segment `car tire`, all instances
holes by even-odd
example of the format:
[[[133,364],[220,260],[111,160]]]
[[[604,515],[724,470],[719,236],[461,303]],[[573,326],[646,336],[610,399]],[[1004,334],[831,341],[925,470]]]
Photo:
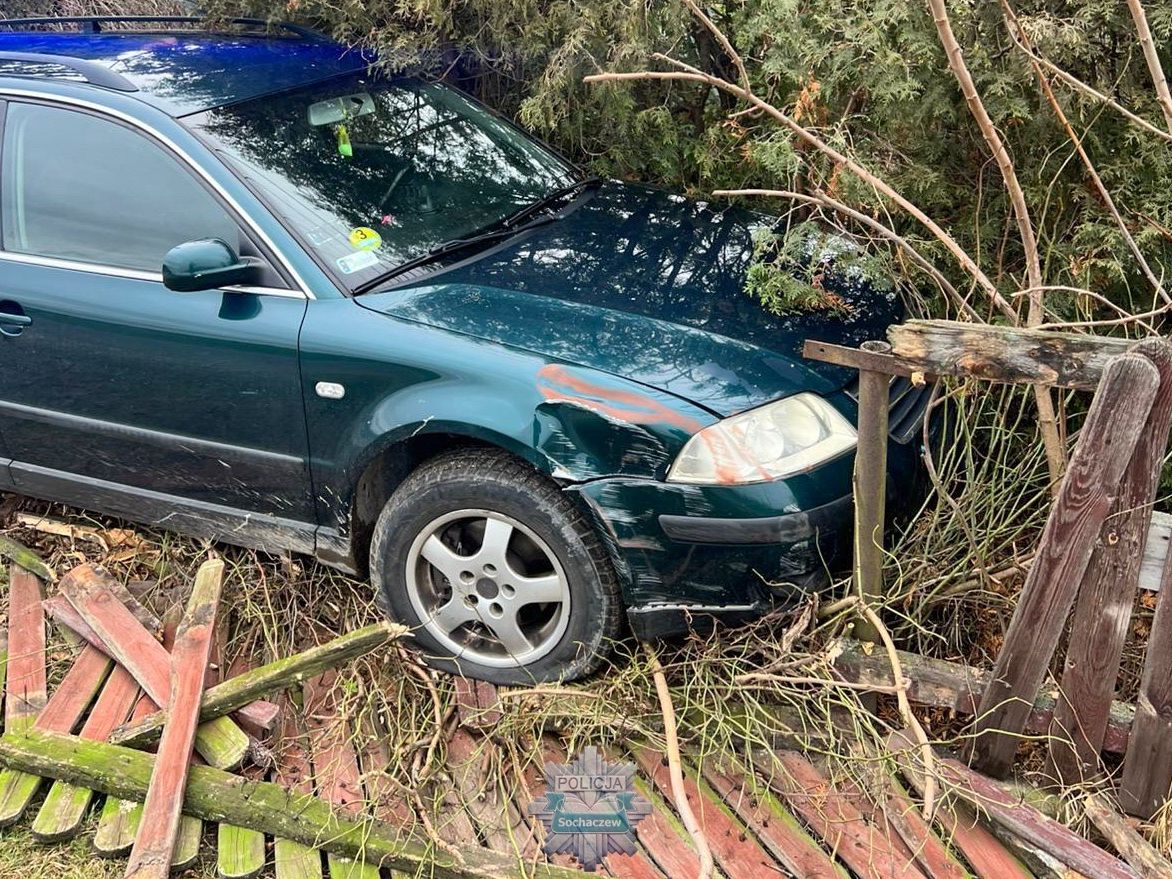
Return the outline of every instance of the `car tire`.
[[[581,678],[601,666],[620,630],[621,601],[618,582],[603,543],[590,522],[557,485],[526,462],[499,450],[475,449],[444,454],[421,465],[403,481],[386,504],[376,524],[371,543],[371,575],[387,616],[411,628],[414,642],[433,667],[498,684],[524,684]]]

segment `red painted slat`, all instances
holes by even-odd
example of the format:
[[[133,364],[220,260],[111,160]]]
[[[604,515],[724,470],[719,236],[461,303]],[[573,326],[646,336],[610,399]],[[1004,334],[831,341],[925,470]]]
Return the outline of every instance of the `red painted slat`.
[[[47,699],[45,660],[46,633],[42,597],[42,584],[38,578],[15,564],[10,567],[9,580],[9,617],[8,624],[9,642],[7,668],[7,697],[5,701],[6,730],[13,731],[29,726],[45,706]]]
[[[181,816],[184,792],[198,724],[200,702],[212,639],[216,612],[222,585],[223,562],[219,559],[203,563],[198,573],[193,593],[171,654],[170,698],[168,702],[169,720],[163,731],[154,770],[145,800],[138,835],[130,855],[125,879],[168,879]]]
[[[754,839],[747,835],[746,829],[728,815],[718,802],[703,791],[688,771],[683,778],[685,792],[692,810],[703,831],[714,858],[728,879],[754,879],[776,869],[775,861]],[[667,800],[673,797],[669,768],[659,756],[641,748],[636,754],[637,763]]]
[[[782,768],[773,772],[767,780],[770,787],[791,805],[811,828],[857,875],[866,879],[924,879],[924,874],[913,864],[908,863],[906,855],[881,831],[869,823],[858,809],[826,780],[814,765],[796,752],[782,751],[776,754]]]
[[[721,772],[712,767],[705,767],[704,775],[713,788],[738,815],[786,869],[800,879],[843,879],[843,871],[821,847],[798,827],[787,825],[787,821],[797,823],[791,816],[776,812],[768,806],[757,801],[743,776]]]
[[[110,659],[98,649],[87,644],[83,648],[34,723],[34,727],[41,730],[71,733],[100,690],[112,666]]]

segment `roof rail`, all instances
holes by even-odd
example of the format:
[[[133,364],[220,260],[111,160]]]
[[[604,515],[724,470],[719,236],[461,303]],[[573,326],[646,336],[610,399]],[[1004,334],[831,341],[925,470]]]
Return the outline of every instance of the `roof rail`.
[[[0,19],[0,29],[21,29],[39,25],[77,24],[80,31],[87,33],[102,33],[102,23],[116,23],[181,24],[207,26],[207,19],[194,16],[155,16],[139,15],[117,16],[88,15],[90,16],[34,17]],[[276,29],[283,30],[307,39],[327,39],[324,35],[310,28],[286,22],[271,22],[254,18],[232,18],[223,23],[267,30]]]
[[[80,75],[86,83],[125,92],[135,92],[139,89],[122,75],[98,63],[69,56],[54,54],[0,51],[0,63],[10,62],[51,65],[68,69]],[[17,72],[16,76],[28,76]]]

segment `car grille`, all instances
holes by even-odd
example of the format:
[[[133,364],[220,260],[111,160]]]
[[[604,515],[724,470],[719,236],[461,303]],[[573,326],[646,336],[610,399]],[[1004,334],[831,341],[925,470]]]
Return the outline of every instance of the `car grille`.
[[[920,431],[933,386],[930,382],[916,387],[907,377],[895,376],[891,378],[889,394],[889,438],[900,444],[906,444],[913,440]],[[844,390],[857,404],[859,389],[857,377]]]

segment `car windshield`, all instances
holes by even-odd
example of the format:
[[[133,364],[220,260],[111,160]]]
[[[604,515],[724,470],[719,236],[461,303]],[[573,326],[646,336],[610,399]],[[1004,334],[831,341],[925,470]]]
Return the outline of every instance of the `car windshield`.
[[[574,169],[545,148],[460,93],[441,84],[373,76],[357,76],[206,112],[188,119],[317,256],[353,290],[444,243],[490,227],[577,179]]]

